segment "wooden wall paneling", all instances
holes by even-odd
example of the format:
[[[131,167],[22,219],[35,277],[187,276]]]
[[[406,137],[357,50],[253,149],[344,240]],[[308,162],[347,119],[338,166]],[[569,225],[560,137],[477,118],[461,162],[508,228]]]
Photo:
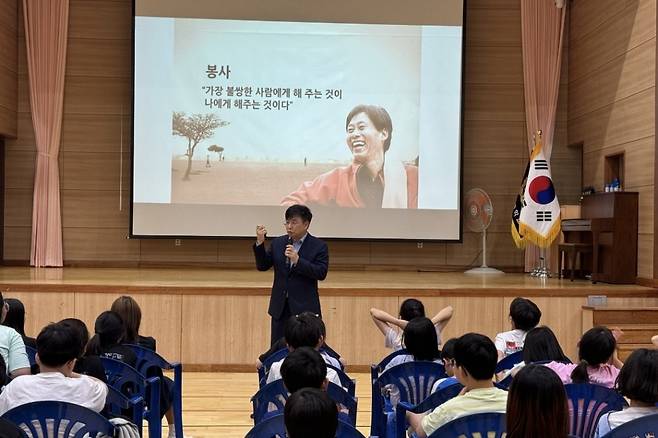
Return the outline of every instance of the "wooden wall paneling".
[[[93,190],[61,190],[62,224],[63,228],[104,228],[108,229],[115,228],[126,230],[129,222],[129,191],[121,193],[117,190],[113,191]]]
[[[36,152],[32,151],[25,151],[8,148],[5,148],[5,171],[4,176],[6,189],[28,189],[32,191],[34,179],[34,169],[36,157]]]
[[[518,2],[506,2],[516,4],[504,9],[495,9],[494,1],[488,0],[486,7],[480,8],[473,5],[474,1],[469,0],[465,30],[466,42],[466,47],[478,46],[517,47],[521,47],[521,20],[520,7]],[[487,26],[482,24],[487,22]]]
[[[486,84],[490,83],[497,84],[512,84],[523,85],[523,72],[522,53],[516,46],[504,47],[495,47],[485,46],[483,47],[473,46],[467,48],[469,54],[465,59],[465,75],[464,80],[465,84]]]
[[[323,319],[327,328],[327,343],[347,360],[348,365],[353,364],[364,365],[377,363],[391,351],[384,347],[384,336],[376,327],[370,316],[369,309],[375,307],[397,316],[399,312],[399,305],[405,297],[347,297],[321,296],[321,303],[323,314]]]
[[[17,298],[24,304],[25,310],[25,329],[27,336],[36,337],[43,327],[50,323],[59,321],[62,319],[74,316],[74,294],[65,292],[60,293],[42,292],[22,292],[18,291],[3,291],[3,298]]]
[[[170,361],[181,361],[181,349],[182,299],[180,294],[139,294],[131,293],[130,295],[136,300],[140,307],[142,314],[140,333],[145,336],[153,336],[156,340],[158,353]],[[116,293],[75,293],[75,317],[84,320],[93,336],[95,320],[103,311],[110,310],[112,304],[115,299],[123,294],[119,289]]]
[[[507,121],[525,121],[524,102],[523,87],[516,85],[471,84],[470,86],[464,89],[464,121],[479,120],[484,120],[492,122]]]
[[[652,0],[635,0],[628,3],[628,7],[615,16],[608,19],[601,27],[599,32],[593,32],[579,40],[572,38],[570,42],[570,52],[571,60],[577,60],[570,68],[570,79],[573,81],[600,67],[616,57],[623,55],[630,49],[639,45],[655,37],[656,33],[655,22],[656,12],[656,3]],[[583,23],[573,20],[571,30],[576,29]],[[592,4],[592,8],[586,11],[591,14],[601,6]]]
[[[31,116],[30,112],[19,112],[17,114],[17,138],[7,141],[6,148],[8,150],[19,150],[29,152],[34,152],[36,149],[36,139],[35,141]],[[20,77],[18,81],[23,81],[24,77]],[[21,87],[19,84],[19,96]],[[25,92],[28,90],[22,90]]]
[[[624,190],[631,190],[631,187],[635,188],[654,185],[654,176],[653,169],[647,165],[647,160],[653,161],[655,153],[654,149],[655,145],[655,136],[650,136],[641,139],[600,149],[588,151],[584,155],[584,159],[588,164],[585,169],[584,178],[592,184],[602,184],[604,179],[604,166],[605,156],[623,153],[625,170],[624,173]]]
[[[183,264],[218,264],[219,241],[215,240],[196,240],[182,239],[179,246],[175,246],[175,240],[171,239],[144,239],[140,241],[140,261],[145,262],[182,265]]]
[[[652,38],[625,53],[622,57],[615,58],[584,76],[569,83],[569,91],[571,98],[569,109],[569,118],[575,118],[587,113],[638,93],[654,86],[656,81],[654,72],[655,62],[656,40]]]
[[[63,242],[64,260],[70,262],[83,261],[90,261],[113,262],[119,264],[135,264],[139,259],[139,241],[128,239],[128,228],[63,228]]]
[[[30,257],[31,235],[31,225],[11,227],[5,224],[4,233],[4,241],[3,252],[4,260],[9,261],[29,261]]]
[[[131,39],[70,38],[67,50],[67,59],[66,72],[67,76],[119,77],[132,79],[132,64],[131,60],[132,44]]]
[[[488,265],[493,266],[507,267],[514,266],[518,267],[523,266],[524,252],[515,247],[509,231],[500,233],[487,233],[487,261]],[[482,247],[482,237],[481,233],[474,233],[464,229],[463,244],[447,244],[447,264],[451,266],[456,266],[460,267],[468,266],[473,267],[481,265],[482,259],[481,253]]]
[[[18,84],[17,80],[18,64],[17,55],[18,27],[18,2],[15,0],[7,0],[0,3],[0,136],[4,135],[13,139],[17,134],[17,90]]]
[[[119,114],[68,114],[63,118],[61,150],[65,153],[73,152],[90,153],[90,145],[94,145],[92,151],[96,153],[104,152],[119,157],[123,132],[123,152],[129,155],[131,142],[131,131],[132,119],[130,106],[125,106],[123,110],[123,117]]]
[[[472,188],[479,187],[491,194],[517,194],[520,187],[521,179],[528,161],[523,159],[498,159],[488,158],[484,156],[478,159],[473,158],[466,160],[464,164],[463,187],[465,193]]]
[[[626,2],[621,2],[614,0],[583,0],[569,4],[570,20],[579,25],[570,27],[570,41],[580,40],[594,32],[601,32],[601,26],[605,24],[621,13],[624,9],[630,5],[637,7],[638,0]]]
[[[255,240],[254,236],[254,240],[248,239],[243,239],[219,240],[218,243],[219,247],[218,258],[220,264],[230,266],[228,265],[235,264],[247,267],[255,267],[255,260],[252,248]]]
[[[490,10],[489,12],[500,10],[516,11],[520,8],[518,1],[512,0],[468,0],[468,11],[472,10],[485,9]]]
[[[502,317],[503,311],[503,297],[424,297],[422,299],[428,316],[433,315],[447,305],[451,305],[455,311],[452,319],[441,334],[442,343],[453,337],[458,337],[469,332],[477,332],[485,335],[489,337],[493,340],[496,334],[507,329],[505,324],[508,319]]]
[[[370,264],[371,246],[370,242],[348,241],[330,241],[327,242],[330,256],[330,263],[331,269],[338,268],[336,267],[347,269],[363,266]]]
[[[117,147],[115,152],[99,152],[91,149],[87,152],[62,151],[62,175],[60,182],[62,190],[73,190],[98,191],[114,191],[118,192],[120,188],[129,192],[131,177],[130,152],[130,145],[126,143],[122,154]]]
[[[654,224],[653,210],[654,210],[654,186],[643,186],[641,187],[628,187],[627,191],[637,191],[639,194],[638,217],[639,221],[638,232],[640,234],[653,234]]]
[[[405,266],[432,266],[445,265],[446,261],[446,244],[435,242],[424,242],[420,249],[415,241],[399,242],[380,242],[374,241],[370,243],[371,249],[371,255],[370,260],[371,264],[376,265]]]
[[[462,160],[468,161],[480,158],[485,154],[487,158],[496,159],[519,159],[526,149],[525,142],[526,133],[524,121],[505,121],[493,123],[485,120],[471,120],[464,123],[463,151]]]
[[[5,189],[5,205],[4,220],[5,226],[11,227],[22,226],[30,226],[32,221],[32,210],[33,194],[32,189]]]
[[[578,356],[577,351],[577,344],[582,334],[582,306],[587,303],[587,297],[531,297],[530,299],[539,307],[542,312],[540,324],[550,327],[557,337],[564,352],[573,361],[577,361]],[[509,307],[514,297],[505,297],[503,304],[503,315],[506,319],[509,314]]]
[[[106,115],[110,114],[117,115],[128,113],[131,106],[132,94],[131,90],[132,84],[132,80],[127,78],[99,78],[84,76],[67,76],[65,84],[64,117],[66,118],[68,114],[101,114]]]
[[[182,313],[182,339],[189,341],[182,343],[181,359],[186,364],[244,364],[255,363],[258,356],[270,347],[270,319],[267,314],[269,296],[208,296],[186,295],[183,298]]]
[[[69,28],[69,38],[88,38],[110,40],[130,40],[132,37],[132,10],[131,3],[127,1],[83,0],[71,0],[70,5]]]
[[[642,234],[641,232],[638,236],[638,277],[647,278],[653,278],[653,259],[654,255],[653,251],[654,241],[654,233]]]

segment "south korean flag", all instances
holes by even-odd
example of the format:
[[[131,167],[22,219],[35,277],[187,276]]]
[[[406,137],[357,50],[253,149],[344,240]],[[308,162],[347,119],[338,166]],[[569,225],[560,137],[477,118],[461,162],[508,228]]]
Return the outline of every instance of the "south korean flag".
[[[524,206],[520,213],[519,226],[519,231],[523,238],[542,248],[548,247],[559,234],[561,229],[560,214],[560,208],[551,177],[550,164],[544,154],[540,139],[534,147],[531,155],[528,175],[524,193]]]

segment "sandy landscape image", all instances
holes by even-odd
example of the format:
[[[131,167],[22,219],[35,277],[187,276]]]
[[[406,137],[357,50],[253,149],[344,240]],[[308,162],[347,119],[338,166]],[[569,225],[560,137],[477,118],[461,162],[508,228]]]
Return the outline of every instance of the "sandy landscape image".
[[[209,168],[205,160],[194,160],[188,181],[183,179],[188,160],[172,160],[172,203],[226,204],[237,205],[280,205],[282,198],[299,187],[302,182],[311,180],[323,173],[346,164],[332,163],[313,164],[293,163],[271,163],[244,161],[220,161],[211,159]]]

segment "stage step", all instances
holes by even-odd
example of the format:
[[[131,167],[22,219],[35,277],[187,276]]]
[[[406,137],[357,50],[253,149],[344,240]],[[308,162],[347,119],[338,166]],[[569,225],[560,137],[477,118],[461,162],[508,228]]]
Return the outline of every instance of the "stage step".
[[[658,307],[593,307],[593,319],[594,325],[616,326],[623,325],[651,325],[658,321]]]

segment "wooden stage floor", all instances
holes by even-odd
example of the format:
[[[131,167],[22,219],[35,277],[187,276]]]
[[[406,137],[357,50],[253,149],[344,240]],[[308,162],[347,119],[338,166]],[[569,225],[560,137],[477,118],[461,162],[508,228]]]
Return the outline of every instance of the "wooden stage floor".
[[[183,416],[184,432],[187,438],[223,438],[244,437],[253,425],[250,415],[252,411],[250,397],[258,390],[256,371],[249,373],[195,373],[185,372],[183,379]],[[358,399],[357,427],[366,437],[369,433],[371,413],[371,396],[370,375],[362,373],[350,373],[350,377],[356,380],[356,395]],[[163,436],[165,436],[168,429],[164,425]]]
[[[12,290],[54,292],[62,291],[75,292],[116,292],[118,288],[124,291],[165,293],[170,290],[179,293],[203,294],[244,293],[251,295],[268,295],[272,280],[272,273],[253,270],[225,269],[167,268],[82,268],[76,267],[54,268],[0,267],[0,291]],[[573,295],[605,294],[610,295],[655,295],[657,290],[637,285],[614,285],[602,283],[593,284],[587,280],[539,279],[518,273],[488,276],[468,275],[461,273],[447,272],[371,271],[330,271],[326,280],[320,284],[321,293],[326,292],[332,295],[349,295],[353,293],[360,295],[381,294],[389,291],[393,294],[398,294],[403,290],[422,295],[446,295],[470,293],[480,294]]]

